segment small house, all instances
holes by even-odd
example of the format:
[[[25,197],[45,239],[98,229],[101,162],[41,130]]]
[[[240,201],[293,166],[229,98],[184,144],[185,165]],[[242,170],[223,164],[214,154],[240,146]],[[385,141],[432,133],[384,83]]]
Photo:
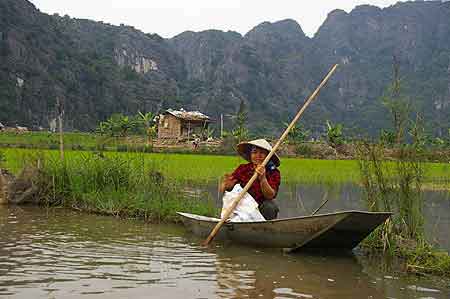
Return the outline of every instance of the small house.
[[[164,113],[159,115],[158,126],[158,139],[165,139],[186,140],[192,139],[196,136],[199,137],[208,127],[212,120],[204,114],[198,111],[185,111],[184,109],[176,110],[169,109]]]

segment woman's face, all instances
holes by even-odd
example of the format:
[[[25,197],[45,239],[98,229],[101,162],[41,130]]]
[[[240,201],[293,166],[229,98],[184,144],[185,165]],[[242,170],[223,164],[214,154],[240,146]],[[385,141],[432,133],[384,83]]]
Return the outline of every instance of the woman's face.
[[[258,165],[262,164],[262,163],[268,154],[268,151],[258,147],[253,147],[251,151],[250,152],[250,159],[253,164]]]

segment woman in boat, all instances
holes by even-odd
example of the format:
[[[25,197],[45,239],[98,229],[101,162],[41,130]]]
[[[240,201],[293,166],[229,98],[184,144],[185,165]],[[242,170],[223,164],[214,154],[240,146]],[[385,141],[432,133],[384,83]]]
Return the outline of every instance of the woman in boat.
[[[237,150],[240,155],[250,163],[240,165],[235,169],[233,173],[224,175],[220,188],[221,193],[232,190],[235,185],[239,183],[243,188],[247,183],[256,171],[258,177],[247,192],[255,199],[259,206],[259,210],[266,220],[276,219],[279,209],[274,200],[277,194],[281,179],[280,173],[277,168],[280,164],[280,159],[275,153],[265,167],[262,167],[262,163],[268,154],[272,149],[271,145],[264,139],[260,139],[238,144]]]

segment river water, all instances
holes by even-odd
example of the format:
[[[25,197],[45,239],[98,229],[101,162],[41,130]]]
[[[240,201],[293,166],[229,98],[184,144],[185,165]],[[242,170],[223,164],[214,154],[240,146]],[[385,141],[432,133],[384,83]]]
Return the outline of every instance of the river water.
[[[367,205],[363,199],[364,195],[361,188],[352,184],[337,187],[333,186],[315,185],[310,186],[294,185],[282,187],[277,198],[280,208],[280,213],[279,218],[292,217],[302,215],[309,215],[321,206],[321,203],[328,200],[318,213],[323,213],[347,210],[367,210]],[[423,195],[424,203],[423,211],[424,217],[424,226],[425,234],[429,241],[438,247],[450,253],[450,191],[424,191]]]
[[[450,286],[445,282],[400,275],[380,267],[380,260],[371,260],[360,256],[356,253],[342,256],[294,254],[289,255],[277,250],[259,249],[216,243],[207,248],[200,247],[200,240],[187,232],[182,226],[146,224],[138,220],[123,220],[111,217],[84,214],[65,209],[48,209],[32,207],[12,207],[0,206],[0,298],[223,298],[414,298],[450,298]]]
[[[367,204],[363,199],[364,197],[363,191],[360,187],[354,184],[346,184],[338,186],[316,185],[305,185],[293,184],[291,185],[281,185],[276,201],[280,208],[280,212],[277,218],[285,218],[310,215],[318,209],[317,214],[324,213],[329,213],[346,210],[359,210],[368,211]],[[450,253],[450,191],[423,191],[424,206],[423,209],[425,237],[435,246]],[[222,201],[217,191],[217,183],[209,186],[205,189],[214,200],[218,207],[222,206]],[[321,206],[326,201],[325,205]]]

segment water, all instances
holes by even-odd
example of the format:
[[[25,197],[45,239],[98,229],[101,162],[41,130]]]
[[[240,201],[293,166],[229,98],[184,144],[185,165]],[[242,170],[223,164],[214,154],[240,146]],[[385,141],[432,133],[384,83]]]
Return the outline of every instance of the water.
[[[280,206],[280,218],[287,217],[294,217],[300,215],[309,215],[319,208],[322,202],[328,199],[328,201],[318,213],[323,213],[347,210],[367,210],[367,206],[362,199],[364,195],[360,187],[350,184],[338,187],[316,186],[283,186],[280,190],[278,197],[278,202]],[[450,192],[425,191],[423,195],[424,201],[425,234],[429,241],[440,248],[450,253]]]
[[[137,220],[121,220],[116,218],[84,214],[64,209],[47,209],[31,207],[0,207],[0,298],[218,298],[417,298],[450,298],[450,286],[446,283],[401,276],[381,269],[379,260],[372,261],[357,255],[334,256],[306,255],[301,254],[287,255],[278,250],[266,250],[216,243],[207,248],[200,247],[200,240],[187,232],[182,226],[146,224]]]
[[[309,185],[294,185],[281,185],[276,201],[280,208],[280,213],[278,218],[283,218],[310,215],[319,208],[324,201],[328,200],[324,206],[316,214],[348,210],[368,210],[365,202],[362,200],[364,195],[362,190],[358,185],[351,184],[339,186]],[[446,191],[425,191],[423,195],[424,201],[425,234],[427,239],[437,247],[450,253],[450,192]],[[216,203],[219,208],[221,205],[221,200],[218,196],[217,191],[217,185],[207,187],[213,198],[216,198]]]

